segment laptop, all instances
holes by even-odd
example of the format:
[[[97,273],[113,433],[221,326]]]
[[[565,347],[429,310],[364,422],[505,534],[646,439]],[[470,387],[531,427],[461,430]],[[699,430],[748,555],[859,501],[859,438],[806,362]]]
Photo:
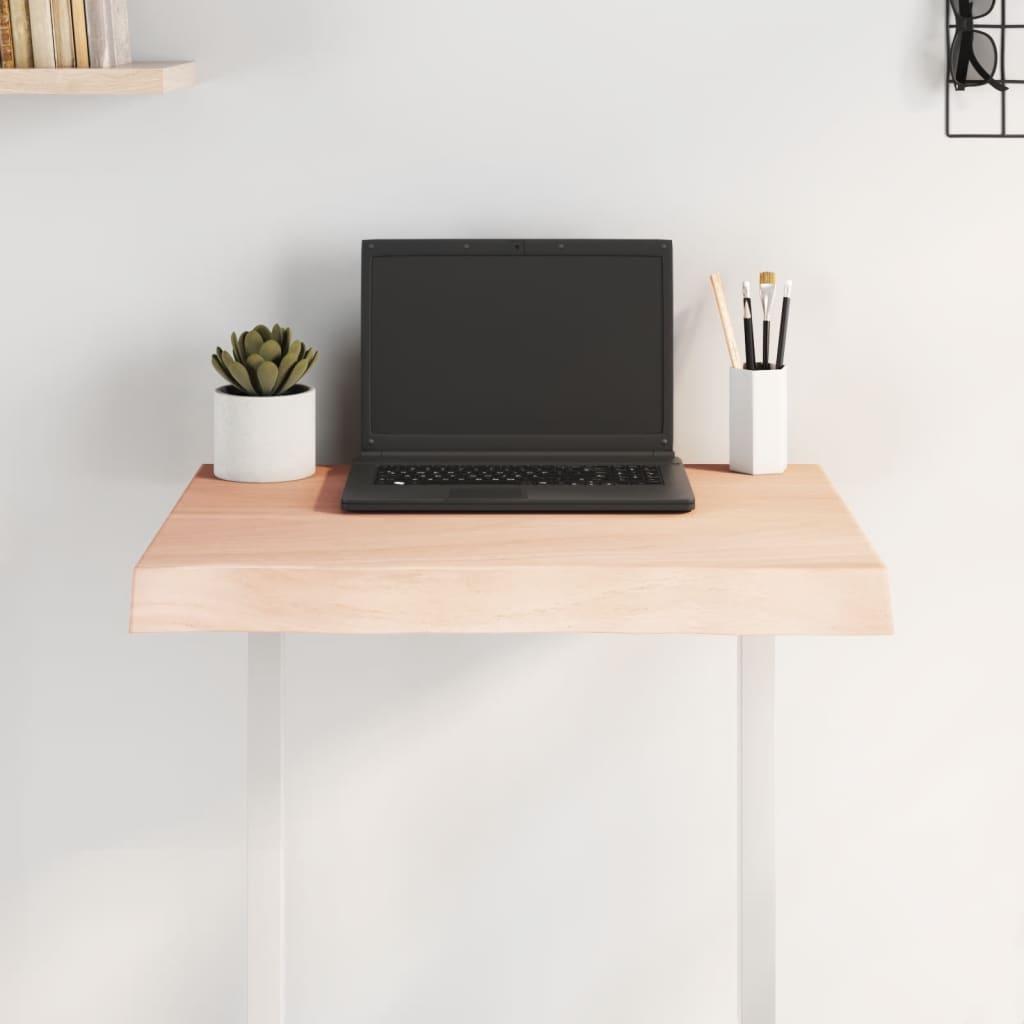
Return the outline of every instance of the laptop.
[[[688,512],[695,504],[684,466],[672,451],[673,351],[672,243],[665,240],[373,240],[362,243],[362,452],[351,468],[341,504],[346,512]]]

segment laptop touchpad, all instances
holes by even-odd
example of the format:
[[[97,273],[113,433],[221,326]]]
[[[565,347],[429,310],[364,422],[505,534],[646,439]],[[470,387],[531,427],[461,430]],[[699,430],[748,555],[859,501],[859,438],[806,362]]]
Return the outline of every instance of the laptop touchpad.
[[[464,487],[451,487],[447,495],[451,498],[470,499],[491,499],[495,498],[508,499],[526,499],[526,488],[515,486],[491,485],[475,485]]]

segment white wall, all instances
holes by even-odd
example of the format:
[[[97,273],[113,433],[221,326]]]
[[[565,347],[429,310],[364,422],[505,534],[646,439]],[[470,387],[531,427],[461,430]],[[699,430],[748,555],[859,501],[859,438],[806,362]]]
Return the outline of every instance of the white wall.
[[[1024,1019],[1024,704],[1018,634],[1023,547],[1019,396],[1022,144],[948,141],[942,135],[942,4],[917,0],[879,12],[838,4],[423,0],[131,1],[137,55],[197,57],[202,85],[167,98],[4,98],[0,103],[0,329],[3,353],[3,679],[0,688],[0,1019],[6,1024],[242,1024],[242,637],[128,637],[129,570],[196,465],[210,458],[210,349],[243,323],[280,319],[321,348],[320,460],[342,460],[355,446],[359,239],[371,236],[670,236],[676,241],[677,446],[689,461],[723,460],[726,450],[726,364],[705,275],[719,268],[731,286],[769,266],[798,282],[790,337],[793,460],[823,462],[891,567],[899,634],[892,640],[784,640],[779,652],[779,1010],[786,1024],[1017,1024]],[[289,639],[289,1023],[731,1022],[735,977],[733,651],[723,639],[541,638]]]

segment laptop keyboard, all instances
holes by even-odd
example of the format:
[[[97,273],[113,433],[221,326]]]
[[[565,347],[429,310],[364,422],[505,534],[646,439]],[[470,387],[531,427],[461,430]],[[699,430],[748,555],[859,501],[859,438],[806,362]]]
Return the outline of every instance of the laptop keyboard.
[[[627,464],[518,465],[446,464],[381,465],[377,470],[375,484],[394,486],[445,485],[471,486],[478,485],[568,486],[639,486],[662,485],[664,481],[659,465]]]

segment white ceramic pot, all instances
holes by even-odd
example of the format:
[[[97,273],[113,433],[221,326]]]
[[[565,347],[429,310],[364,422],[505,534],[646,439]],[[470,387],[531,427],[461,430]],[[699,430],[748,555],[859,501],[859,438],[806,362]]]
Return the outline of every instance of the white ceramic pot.
[[[300,385],[293,394],[257,397],[235,393],[229,386],[218,388],[214,396],[214,475],[224,480],[261,483],[290,481],[312,476],[316,465],[316,405],[314,388]]]

